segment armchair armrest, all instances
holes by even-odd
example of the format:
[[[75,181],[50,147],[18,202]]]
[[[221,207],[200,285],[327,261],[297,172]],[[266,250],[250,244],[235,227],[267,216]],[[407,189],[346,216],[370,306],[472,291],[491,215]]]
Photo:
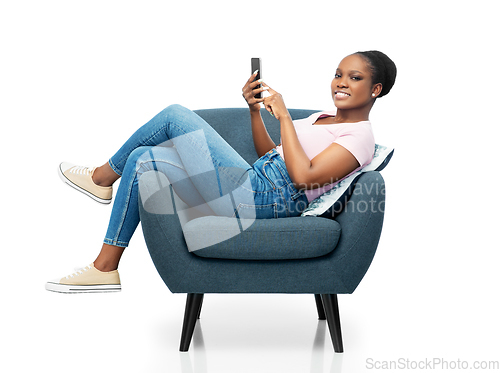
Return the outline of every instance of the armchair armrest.
[[[351,288],[353,292],[368,269],[374,257],[381,234],[385,209],[385,184],[382,175],[376,171],[365,172],[359,179],[349,201],[342,212],[334,219],[341,224],[342,233],[338,244],[332,255],[336,263],[336,270],[342,272],[341,276],[346,287]]]

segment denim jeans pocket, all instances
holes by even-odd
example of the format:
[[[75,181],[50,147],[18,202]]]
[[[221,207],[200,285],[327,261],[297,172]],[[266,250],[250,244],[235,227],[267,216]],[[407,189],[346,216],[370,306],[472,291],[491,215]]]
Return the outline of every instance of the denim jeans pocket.
[[[307,197],[305,194],[304,190],[297,190],[294,185],[290,183],[282,188],[282,193],[288,210],[289,216],[297,216],[301,214],[303,210],[307,207],[308,203]]]
[[[304,198],[305,197],[305,193],[304,190],[297,190],[292,184],[288,184],[290,185],[287,185],[288,191],[290,195],[290,200],[293,201],[294,201],[300,198]]]
[[[271,219],[278,218],[277,204],[276,203],[264,205],[256,205],[242,204],[240,203],[237,208],[235,212],[234,217],[238,217],[242,219]]]

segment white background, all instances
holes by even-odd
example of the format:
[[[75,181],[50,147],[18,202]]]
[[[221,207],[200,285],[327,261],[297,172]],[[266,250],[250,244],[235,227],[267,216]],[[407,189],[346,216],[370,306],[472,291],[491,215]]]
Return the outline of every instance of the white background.
[[[239,1],[3,1],[0,6],[0,114],[2,153],[1,191],[3,215],[1,276],[0,361],[1,371],[100,372],[353,372],[372,371],[367,361],[444,359],[451,361],[500,360],[498,216],[498,105],[500,101],[497,4],[492,1]],[[192,109],[245,106],[240,90],[250,73],[250,57],[262,57],[264,80],[283,95],[288,108],[331,109],[330,83],[339,61],[352,52],[376,48],[388,54],[398,66],[398,78],[390,95],[377,101],[371,116],[377,142],[397,148],[391,163],[383,172],[387,188],[386,218],[378,251],[367,275],[353,294],[339,296],[345,353],[334,355],[324,322],[318,323],[312,295],[207,295],[190,353],[178,353],[185,296],[171,294],[158,275],[150,259],[140,228],[123,258],[120,269],[123,289],[122,293],[67,296],[44,291],[45,282],[93,260],[99,250],[111,210],[61,184],[55,170],[60,161],[92,165],[103,164],[137,127],[174,102]]]

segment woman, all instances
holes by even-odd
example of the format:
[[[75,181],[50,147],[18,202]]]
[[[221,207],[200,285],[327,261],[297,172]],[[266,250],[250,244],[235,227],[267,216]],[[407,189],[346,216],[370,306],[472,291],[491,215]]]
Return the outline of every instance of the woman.
[[[259,159],[251,166],[244,160],[202,119],[194,113],[178,105],[168,107],[134,133],[113,157],[101,167],[89,168],[62,163],[59,168],[61,178],[68,184],[102,203],[111,203],[112,184],[121,177],[107,232],[99,255],[92,264],[69,275],[46,284],[46,290],[61,292],[119,291],[121,287],[117,269],[121,257],[139,222],[138,202],[139,196],[138,180],[145,171],[154,170],[164,173],[180,198],[189,205],[205,214],[261,218],[275,218],[299,215],[309,202],[355,171],[371,162],[375,144],[368,115],[377,98],[384,96],[392,89],[396,75],[396,66],[386,55],[378,51],[367,51],[349,55],[340,62],[331,85],[332,97],[337,111],[312,114],[309,118],[293,122],[280,94],[261,81],[254,81],[257,71],[248,80],[242,90],[250,110],[253,139]],[[280,121],[282,143],[277,146],[270,137],[260,115],[261,104]],[[255,98],[256,93],[268,91],[267,97]],[[231,191],[231,203],[227,203],[227,192]]]

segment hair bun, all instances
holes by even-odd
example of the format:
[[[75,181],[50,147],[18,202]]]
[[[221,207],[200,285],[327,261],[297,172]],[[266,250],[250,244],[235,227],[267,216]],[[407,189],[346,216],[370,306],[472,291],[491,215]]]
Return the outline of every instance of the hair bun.
[[[389,93],[395,82],[396,77],[397,73],[397,69],[395,63],[385,54],[379,51],[375,50],[370,50],[372,51],[356,52],[365,58],[369,64],[372,71],[372,80],[374,84],[378,83],[382,83],[382,91],[378,97],[382,97]]]

